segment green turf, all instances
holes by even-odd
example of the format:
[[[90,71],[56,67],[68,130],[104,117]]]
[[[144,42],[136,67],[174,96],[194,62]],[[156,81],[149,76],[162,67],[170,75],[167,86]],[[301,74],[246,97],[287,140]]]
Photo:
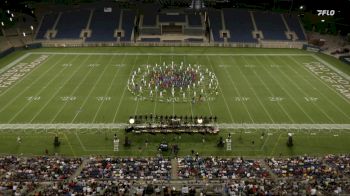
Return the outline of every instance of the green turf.
[[[116,48],[68,48],[64,49],[48,48],[18,52],[0,60],[0,68],[29,52],[37,52],[20,61],[29,63],[40,56],[39,52],[53,52],[46,61],[7,89],[0,92],[0,124],[31,123],[43,124],[62,123],[125,123],[131,115],[152,113],[157,114],[196,115],[216,115],[219,123],[286,124],[350,124],[350,100],[342,95],[318,76],[307,70],[303,63],[320,61],[309,53],[301,50],[287,49],[239,49],[225,48],[179,47],[126,47]],[[152,64],[172,61],[179,63],[201,64],[216,74],[219,82],[219,94],[214,101],[193,104],[189,103],[163,103],[147,101],[135,101],[133,96],[126,88],[127,81],[132,71],[142,64]],[[311,137],[309,133],[299,133],[295,136],[302,141],[291,151],[285,148],[286,132],[275,132],[264,145],[258,139],[254,146],[249,144],[253,138],[259,138],[262,130],[251,130],[254,134],[247,134],[240,142],[237,138],[235,151],[226,153],[214,146],[219,136],[208,136],[208,140],[213,140],[205,144],[209,148],[203,148],[201,136],[185,136],[187,141],[179,142],[185,155],[191,147],[208,155],[215,155],[217,151],[222,155],[260,155],[300,153],[345,152],[350,149],[346,146],[347,132],[341,133],[344,137],[337,137],[332,133],[321,133]],[[106,142],[100,133],[74,135],[68,131],[60,134],[65,143],[57,152],[69,155],[81,155],[94,154],[93,149],[109,149],[95,153],[107,154],[112,152],[111,141]],[[0,152],[41,154],[44,148],[52,148],[52,134],[26,134],[30,143],[18,145],[12,141],[16,136],[10,132],[0,134]],[[152,155],[156,154],[155,146],[163,136],[157,136],[151,145],[153,150],[139,150],[137,146],[144,145],[143,137],[131,136],[135,140],[133,149],[122,149],[122,155]],[[350,73],[348,66],[326,56],[317,55],[322,59],[328,62],[346,74]],[[94,55],[70,54],[74,52],[95,53]],[[84,149],[78,139],[78,137],[88,149]],[[31,96],[41,99],[28,101]],[[317,101],[307,101],[315,97]],[[102,98],[110,98],[104,101],[98,99]],[[294,56],[284,54],[302,54]],[[247,56],[244,54],[261,54]],[[88,65],[97,64],[94,68]],[[117,55],[112,53],[123,53]]]

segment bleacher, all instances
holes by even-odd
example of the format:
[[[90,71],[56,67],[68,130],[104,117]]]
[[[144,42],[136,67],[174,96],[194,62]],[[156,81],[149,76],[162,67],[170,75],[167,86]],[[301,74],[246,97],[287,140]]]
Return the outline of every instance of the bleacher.
[[[143,17],[143,21],[142,26],[147,27],[152,27],[156,26],[157,22],[157,14],[155,13],[146,13],[148,14],[144,14]]]
[[[90,10],[78,10],[80,11],[68,12],[62,13],[62,14],[58,23],[56,27],[57,33],[54,39],[78,39],[80,38],[80,34],[83,29],[86,28],[90,13]]]
[[[253,38],[252,33],[254,29],[252,22],[252,20],[250,14],[247,10],[243,10],[233,9],[227,8],[229,9],[223,9],[224,19],[226,30],[229,30],[230,34],[230,38],[228,38],[229,43],[230,42],[247,42],[245,43],[257,42],[257,40]]]
[[[159,14],[159,22],[164,23],[184,23],[186,22],[185,15],[181,14]]]
[[[160,38],[141,38],[141,42],[160,42]]]
[[[305,41],[306,37],[297,16],[281,15],[276,13],[256,11],[252,12],[246,10],[231,8],[226,8],[219,10],[208,10],[208,15],[209,33],[206,27],[201,15],[190,12],[164,12],[159,14],[159,8],[150,6],[152,7],[145,7],[140,17],[139,27],[134,38],[133,35],[137,16],[135,10],[130,9],[124,10],[117,8],[112,8],[112,12],[105,12],[103,8],[96,8],[96,10],[85,9],[62,12],[59,14],[48,14],[44,16],[35,38],[38,39],[44,39],[47,32],[53,30],[51,34],[51,40],[47,43],[61,42],[68,38],[71,41],[75,40],[77,44],[82,43],[83,36],[86,37],[85,42],[92,42],[88,44],[96,44],[96,42],[119,42],[128,42],[136,40],[143,42],[162,42],[175,39],[184,43],[191,43],[205,42],[209,39],[217,43],[222,42],[226,42],[230,44],[258,44],[258,39],[253,33],[261,36],[260,45],[264,40],[264,46],[271,47],[276,47],[275,45],[266,46],[274,41],[281,41],[282,44],[289,40],[289,36],[298,37],[297,41]],[[178,36],[175,38],[168,38],[163,36],[175,35],[174,34]],[[210,37],[205,37],[210,33]],[[119,40],[116,33],[118,33]]]
[[[114,37],[114,33],[116,29],[118,29],[119,25],[120,15],[120,10],[116,8],[112,8],[112,12],[104,12],[104,9],[99,9],[94,11],[91,21],[90,26],[91,31],[92,29],[91,37],[86,38],[86,41],[114,41],[118,40]]]
[[[298,40],[301,41],[305,41],[306,39],[305,35],[302,28],[301,23],[299,21],[297,16],[293,15],[289,15],[285,14],[284,17],[286,22],[290,29],[290,31],[294,31],[298,37]]]
[[[135,18],[136,15],[134,11],[130,10],[123,10],[123,13],[122,30],[124,30],[124,37],[123,37],[119,40],[125,42],[133,41],[131,36],[134,28]]]
[[[200,15],[196,14],[198,15],[193,14],[189,14],[187,15],[188,17],[188,25],[191,27],[202,27],[202,23]]]
[[[37,34],[35,38],[38,39],[45,39],[45,35],[48,30],[52,29],[57,18],[58,14],[46,14],[48,15],[44,15],[42,21],[40,28],[38,30]]]
[[[277,13],[263,12],[253,12],[255,20],[258,30],[260,30],[263,32],[264,40],[287,40],[287,37],[285,33],[287,30],[283,22],[281,15]]]
[[[221,11],[212,10],[208,12],[209,22],[210,27],[212,35],[213,35],[213,41],[216,42],[223,42],[224,40],[224,39],[220,37],[220,30],[222,30],[222,28]]]

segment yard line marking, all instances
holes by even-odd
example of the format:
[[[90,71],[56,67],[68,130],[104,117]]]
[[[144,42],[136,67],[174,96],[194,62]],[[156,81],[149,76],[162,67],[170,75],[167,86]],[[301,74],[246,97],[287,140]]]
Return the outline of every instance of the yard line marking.
[[[248,123],[220,123],[216,125],[221,129],[254,130],[284,130],[288,131],[293,130],[323,130],[328,132],[330,130],[339,130],[350,131],[350,124],[297,124],[283,123],[279,124],[257,123],[252,124]],[[85,129],[83,130],[94,129],[98,130],[105,129],[109,129],[122,130],[129,125],[126,123],[22,123],[16,123],[14,124],[0,124],[0,130],[62,130],[70,130]]]
[[[0,69],[0,74],[1,74],[11,68],[15,65],[20,62],[24,59],[31,55],[31,53],[27,53],[23,55],[10,63],[4,67]]]
[[[137,99],[137,102],[134,114],[135,117],[137,113],[140,100],[141,99]],[[147,56],[147,60],[146,63],[148,66],[149,60],[149,56]],[[133,70],[132,69],[132,71],[133,71]]]
[[[52,67],[48,69],[32,82],[30,85],[26,86],[26,88],[21,91],[14,97],[5,105],[4,105],[0,111],[0,112],[4,111],[7,107],[17,100],[19,96],[21,96],[23,94],[45,75],[52,69],[55,67],[53,65]],[[0,96],[4,95],[7,91],[13,87],[21,81],[21,79],[12,86],[4,91]],[[22,78],[27,77],[32,72],[30,72]],[[37,67],[33,69],[33,70],[41,66],[39,64]],[[63,59],[65,56],[62,57],[62,58]]]
[[[156,112],[157,102],[158,101],[155,101],[154,102],[153,114],[154,116]],[[159,58],[160,56],[160,60],[159,64],[163,63],[162,62],[162,57],[160,54]],[[154,100],[157,100],[158,96],[158,93],[155,93],[156,99]]]
[[[291,99],[301,110],[309,119],[312,123],[316,123],[315,122],[308,113],[306,113],[304,109],[301,106],[294,98],[290,93],[289,91],[283,88],[283,87],[278,80],[274,77],[273,76],[268,69],[265,68],[265,66],[262,66],[262,67],[268,74],[280,87]],[[266,58],[269,62],[273,62],[269,58],[264,56],[264,58]]]
[[[194,116],[192,103],[190,100],[189,103],[191,111],[191,116],[193,117]],[[186,56],[183,56],[184,60],[184,64],[186,64]],[[190,94],[192,93],[191,91]]]
[[[234,122],[234,120],[231,112],[228,106],[226,99],[223,95],[223,92],[220,85],[220,81],[218,85],[220,91],[222,92],[220,93],[223,98],[225,105],[228,111],[232,122]],[[214,69],[211,61],[208,57],[207,55],[206,58],[210,66],[212,71],[214,72]]]
[[[175,113],[175,101],[173,101],[172,106],[172,114],[174,117]],[[174,55],[171,55],[172,61],[173,63],[174,59]],[[171,48],[171,52],[172,54],[174,49],[172,46]]]
[[[333,88],[326,83],[320,78],[317,76],[304,66],[304,65],[293,58],[291,58],[292,60],[298,64],[302,65],[303,69],[307,70],[307,72],[308,72],[314,77],[320,81],[322,81],[320,82],[326,86],[326,87],[330,89],[334,92],[344,100],[348,103],[350,104],[350,101],[347,99],[341,94]]]
[[[92,87],[89,91],[88,95],[85,98],[83,102],[80,106],[79,108],[83,108],[90,97],[92,92],[94,91],[97,85],[100,81],[102,77],[103,77],[105,72],[109,66],[109,64],[113,58],[114,57],[112,57],[105,66],[105,67],[102,72],[99,76],[96,81]],[[79,115],[79,112],[77,112],[71,121],[71,123],[73,123],[78,115]],[[92,67],[91,69],[93,69]]]
[[[253,92],[254,95],[257,99],[260,105],[261,105],[265,112],[268,116],[273,124],[275,124],[275,123],[271,115],[267,110],[261,100],[257,95],[255,91],[254,89],[253,91],[253,87],[241,69],[239,65],[238,64],[238,69],[240,73],[241,77],[242,75],[243,77],[246,82],[250,87],[250,91]],[[243,58],[242,58],[245,63],[247,63],[247,61]],[[235,60],[232,57],[230,58],[233,60]]]
[[[170,55],[179,56],[229,56],[265,56],[263,55],[272,56],[311,56],[310,54],[306,54],[288,53],[279,54],[277,53],[267,54],[259,53],[253,54],[255,53],[245,53],[237,54],[239,53],[234,54],[230,53],[129,53],[131,52],[123,53],[99,53],[79,52],[31,52],[31,54],[57,54],[78,55],[118,55],[139,56],[149,56],[156,55],[156,56],[160,55],[167,56],[165,55],[172,56]]]
[[[213,116],[213,113],[211,109],[210,103],[209,99],[207,102],[206,100],[209,109],[210,115]],[[196,62],[200,62],[198,60],[199,56],[196,56]],[[206,98],[207,96],[208,98],[207,94],[208,95],[207,91],[205,91]]]
[[[68,79],[64,80],[63,85],[62,83],[60,87],[49,99],[40,109],[31,120],[30,122],[33,122],[35,119],[47,106],[56,96],[61,90],[63,87],[64,86],[70,81],[80,68],[82,66],[80,65],[73,73]],[[83,61],[85,62],[88,60]],[[86,58],[89,59],[89,57]],[[78,57],[80,56],[75,56]]]
[[[269,92],[271,96],[274,96],[273,92],[271,90],[265,83],[261,78],[259,74],[257,74],[255,70],[253,72],[255,75],[263,85],[265,89]],[[276,103],[279,105],[283,112],[292,123],[295,123],[293,119],[285,109],[283,105],[279,102]],[[257,62],[258,62],[256,58],[255,60]],[[242,58],[244,58],[243,56]]]
[[[80,81],[78,85],[77,84],[73,90],[73,92],[71,92],[69,96],[73,96],[74,94],[79,88],[86,79],[91,72],[91,70],[94,68],[89,68],[88,74],[87,72],[81,81]],[[64,103],[59,110],[55,115],[50,122],[51,122],[51,123],[55,121],[58,116],[62,111],[65,107],[68,102],[69,101],[65,101]],[[79,70],[85,63],[91,56],[89,56],[83,61],[84,62],[80,64],[78,69],[76,70],[75,71],[74,73],[69,80],[73,78],[73,77],[77,72],[77,70]]]
[[[349,116],[341,109],[340,109],[338,105],[337,105],[332,101],[323,93],[316,88],[315,87],[309,80],[307,80],[303,77],[302,76],[302,80],[304,80],[308,85],[314,89],[323,97],[331,104],[341,113],[348,117],[349,119],[350,117],[350,116]],[[289,70],[290,68],[294,73],[298,74],[299,72],[294,69],[293,66],[288,66]],[[293,61],[298,64],[300,64],[292,57],[288,57]],[[304,66],[303,68],[305,68]]]
[[[350,76],[340,70],[334,66],[325,61],[316,55],[312,54],[311,56],[328,67],[340,75],[346,79],[350,81]]]
[[[70,142],[67,136],[66,137],[66,133],[63,133],[65,137],[65,139],[66,139],[71,151],[72,151],[72,152],[75,158],[76,156],[76,155]]]
[[[279,142],[282,135],[282,133],[279,133],[279,136],[270,154],[271,157],[275,152],[275,150]]]
[[[227,68],[223,68],[225,73],[228,77],[232,85],[237,93],[239,97],[242,97],[240,91],[239,91],[234,83],[233,79],[232,78],[226,69]],[[242,103],[244,108],[246,111],[252,123],[254,123],[254,121],[244,101]],[[221,59],[220,57],[220,61],[223,63],[222,57]]]
[[[59,75],[59,74],[57,74],[49,80],[45,85],[45,86],[40,89],[40,90],[36,92],[34,96],[39,96],[52,82],[56,80],[56,79]],[[29,100],[20,110],[16,112],[16,113],[9,121],[10,124],[23,110],[24,112],[24,109],[30,104]],[[54,67],[61,62],[63,58],[62,58],[53,65],[51,66]],[[59,71],[60,75],[61,73],[67,68],[64,68]],[[49,72],[44,72],[46,73],[42,75],[45,75]],[[53,68],[48,69],[50,70]]]
[[[124,98],[125,93],[128,85],[126,84],[123,91],[122,95],[120,99],[115,113],[113,118],[113,122],[115,122],[120,106]],[[136,56],[134,59],[133,65],[130,71],[128,78],[130,78],[130,77],[134,70],[137,60],[139,56]]]
[[[283,72],[279,70],[279,72],[280,72],[296,87],[303,95],[308,97],[309,96],[297,83],[293,82],[293,81],[288,75]],[[319,111],[325,115],[328,119],[329,120],[334,123],[335,123],[334,119],[329,116],[321,107],[317,107],[317,106],[313,101],[312,103]],[[289,67],[289,65],[287,62],[287,67]]]
[[[115,80],[121,69],[122,68],[118,68],[117,72],[115,73],[113,78],[104,96],[108,96],[108,94],[109,94],[111,90]],[[105,101],[106,100],[102,100],[102,101],[99,106],[97,112],[96,112],[92,121],[93,124],[95,122],[99,112],[102,106]],[[123,56],[123,58],[121,62],[123,65],[126,56]]]

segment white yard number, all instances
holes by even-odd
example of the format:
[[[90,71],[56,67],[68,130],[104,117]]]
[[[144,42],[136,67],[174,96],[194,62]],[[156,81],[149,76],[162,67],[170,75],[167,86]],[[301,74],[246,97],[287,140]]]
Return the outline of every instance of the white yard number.
[[[61,65],[64,67],[71,67],[73,65],[69,63],[66,63]]]
[[[270,67],[275,68],[279,68],[280,66],[275,64],[271,64],[273,65],[270,65]]]
[[[89,64],[88,67],[97,67],[101,64]]]
[[[249,100],[251,98],[247,97],[234,97],[234,101],[239,102],[244,102]]]
[[[61,97],[59,98],[63,101],[75,101],[76,99],[76,97],[74,96],[63,96],[65,97]]]
[[[316,97],[304,97],[304,99],[308,102],[315,102],[319,99]]]
[[[110,101],[111,99],[111,97],[97,97],[95,98],[99,101]]]
[[[243,65],[248,68],[253,68],[257,66],[250,64],[245,64],[247,65]]]
[[[219,65],[220,68],[224,68],[228,67],[228,65],[224,65],[223,64]]]
[[[116,64],[113,66],[120,67],[124,67],[126,65],[124,64]]]
[[[39,96],[31,96],[26,98],[28,99],[26,100],[31,101],[36,101],[40,100],[41,97]]]
[[[269,97],[269,100],[273,102],[279,102],[284,100],[284,98],[280,97]]]

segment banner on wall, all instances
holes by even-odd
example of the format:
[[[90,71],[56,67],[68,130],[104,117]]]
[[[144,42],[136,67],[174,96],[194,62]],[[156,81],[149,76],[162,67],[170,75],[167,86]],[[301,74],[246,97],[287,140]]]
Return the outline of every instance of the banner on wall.
[[[350,65],[350,55],[345,55],[347,56],[340,56],[339,58],[341,61]]]
[[[312,52],[320,52],[321,51],[320,47],[310,45],[306,44],[304,44],[303,47],[304,50]]]

